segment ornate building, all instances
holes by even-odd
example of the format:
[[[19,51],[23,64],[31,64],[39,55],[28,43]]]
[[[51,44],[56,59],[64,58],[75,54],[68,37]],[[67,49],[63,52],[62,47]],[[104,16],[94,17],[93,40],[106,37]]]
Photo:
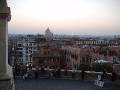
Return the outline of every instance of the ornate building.
[[[53,40],[53,34],[50,30],[49,27],[48,27],[45,32],[45,37],[47,41],[49,41]]]
[[[62,49],[61,48],[56,46],[57,45],[53,46],[55,45],[50,45],[47,43],[39,47],[39,50],[34,53],[33,58],[32,65],[34,66],[43,67],[41,66],[48,68],[46,67],[53,68],[59,68],[57,67],[61,68],[65,68],[66,64],[65,61],[65,57],[62,52]]]

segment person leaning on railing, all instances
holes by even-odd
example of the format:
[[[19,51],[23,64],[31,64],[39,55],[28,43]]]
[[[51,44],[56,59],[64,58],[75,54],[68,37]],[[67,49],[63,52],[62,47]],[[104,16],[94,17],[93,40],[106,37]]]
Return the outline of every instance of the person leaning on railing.
[[[111,81],[115,81],[117,79],[117,75],[114,71],[112,72]]]
[[[103,72],[101,76],[101,79],[102,81],[107,78],[108,75],[107,74],[106,70],[103,70]]]
[[[81,73],[81,79],[84,80],[85,76],[85,70],[82,70]]]

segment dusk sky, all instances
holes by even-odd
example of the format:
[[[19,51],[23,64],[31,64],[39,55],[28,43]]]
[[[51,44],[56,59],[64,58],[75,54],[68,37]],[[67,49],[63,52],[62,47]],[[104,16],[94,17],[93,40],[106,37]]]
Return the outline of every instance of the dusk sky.
[[[83,35],[111,35],[115,34],[120,35],[120,0],[8,0],[8,4],[11,8],[11,12],[12,16],[11,20],[9,23],[9,33],[14,33],[21,34],[25,33],[25,34],[29,33],[37,34],[39,33],[43,35],[48,26],[52,32],[56,34],[69,34],[74,35],[72,34]]]

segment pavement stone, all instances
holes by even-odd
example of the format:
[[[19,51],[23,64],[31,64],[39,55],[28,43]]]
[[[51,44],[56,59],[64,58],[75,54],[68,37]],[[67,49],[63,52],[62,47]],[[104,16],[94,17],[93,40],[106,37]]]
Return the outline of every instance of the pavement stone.
[[[106,81],[104,87],[102,88],[98,86],[94,85],[94,81],[90,81],[84,80],[86,81],[78,80],[69,80],[53,79],[36,79],[38,80],[32,79],[24,80],[20,79],[16,79],[15,82],[15,90],[120,90],[120,85],[119,85],[115,83],[110,81]]]

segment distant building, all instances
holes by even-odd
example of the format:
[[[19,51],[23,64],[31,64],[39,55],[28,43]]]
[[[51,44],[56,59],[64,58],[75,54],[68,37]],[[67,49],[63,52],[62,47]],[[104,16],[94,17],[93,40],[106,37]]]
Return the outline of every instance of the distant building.
[[[32,59],[32,55],[36,50],[37,52],[37,45],[35,43],[35,36],[33,35],[16,35],[18,36],[14,36],[14,38],[9,38],[9,55],[9,59],[11,59],[10,62],[13,58],[14,60],[14,64],[24,64],[24,65],[28,63],[31,63]],[[12,56],[10,56],[11,55],[12,53]]]
[[[70,69],[74,69],[78,70],[79,69],[81,64],[88,65],[89,65],[93,62],[91,58],[91,53],[89,49],[87,48],[80,48],[76,46],[63,46],[62,49],[65,50],[66,54],[67,64],[67,68]]]
[[[120,41],[117,39],[108,39],[104,40],[100,39],[82,39],[70,37],[67,37],[53,38],[53,34],[50,31],[48,27],[44,35],[39,35],[41,34],[35,35],[10,35],[9,38],[9,53],[9,63],[12,64],[17,64],[22,65],[31,64],[36,67],[37,66],[41,67],[42,66],[46,67],[48,66],[51,68],[59,67],[69,69],[80,69],[80,65],[84,65],[89,66],[94,62],[98,60],[105,60],[110,62],[114,64],[120,64]]]
[[[45,37],[47,41],[49,41],[53,40],[53,34],[50,30],[49,27],[48,27],[45,32]]]
[[[56,46],[55,48],[55,46],[51,46],[51,45],[46,44],[44,45],[39,47],[39,50],[34,53],[33,56],[32,63],[33,67],[37,67],[36,66],[41,67],[45,67],[48,68],[46,67],[53,68],[65,68],[66,64],[65,63],[65,58],[62,52],[62,49]]]
[[[21,53],[22,51],[22,57],[23,63],[31,63],[32,59],[32,55],[36,50],[37,52],[37,45],[35,43],[35,36],[33,35],[27,35],[21,40],[23,41],[18,41],[18,47],[21,51],[22,50]],[[20,49],[20,48],[21,48],[21,49]]]
[[[111,40],[97,39],[79,39],[81,40],[76,40],[76,44],[79,45],[88,45],[101,46],[119,46],[120,44],[120,40],[113,39]]]

